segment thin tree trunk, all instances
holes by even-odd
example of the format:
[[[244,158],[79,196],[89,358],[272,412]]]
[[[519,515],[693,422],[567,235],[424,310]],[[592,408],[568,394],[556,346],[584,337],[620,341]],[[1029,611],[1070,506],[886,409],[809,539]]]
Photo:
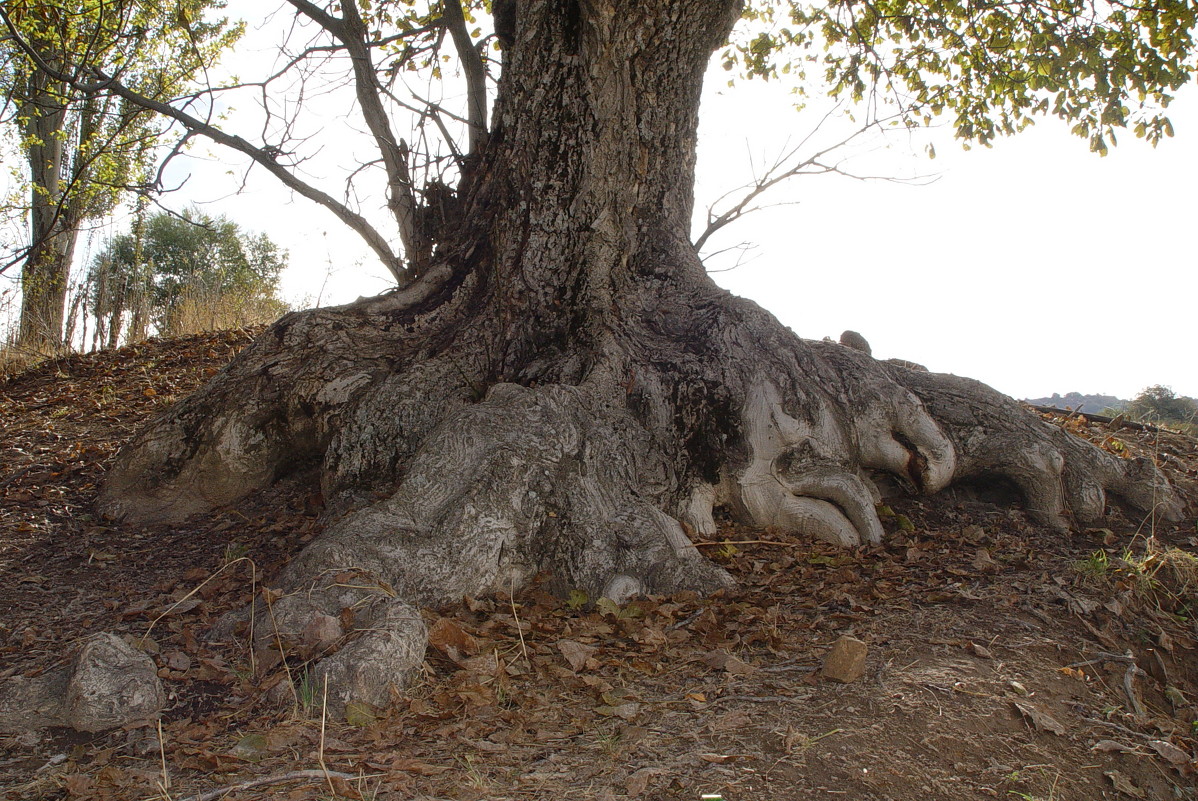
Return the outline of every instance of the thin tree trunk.
[[[64,190],[68,177],[67,152],[67,108],[63,95],[65,88],[38,71],[29,78],[26,134],[30,142],[27,153],[31,181],[30,210],[30,249],[22,270],[22,302],[18,341],[21,347],[41,352],[54,352],[63,346],[63,331],[69,274],[74,256],[82,214],[81,203],[73,197],[68,198]]]

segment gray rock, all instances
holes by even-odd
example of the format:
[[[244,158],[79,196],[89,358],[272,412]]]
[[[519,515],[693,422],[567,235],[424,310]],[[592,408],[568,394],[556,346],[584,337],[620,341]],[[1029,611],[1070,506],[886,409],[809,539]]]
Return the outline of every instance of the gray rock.
[[[68,726],[84,732],[99,732],[155,717],[164,705],[166,698],[152,659],[113,634],[106,633],[96,635],[87,640],[69,665],[33,678],[15,677],[0,684],[0,732],[15,733],[34,731],[54,726]]]
[[[149,656],[135,649],[114,634],[105,633],[94,636],[86,642],[73,662],[65,699],[67,724],[81,731],[98,732],[156,716],[165,704],[165,693],[158,678],[155,664]]]

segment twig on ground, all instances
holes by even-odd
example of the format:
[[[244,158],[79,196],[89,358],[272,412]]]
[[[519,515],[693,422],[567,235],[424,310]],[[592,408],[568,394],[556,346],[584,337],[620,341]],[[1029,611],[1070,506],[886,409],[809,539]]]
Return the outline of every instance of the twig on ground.
[[[1139,700],[1134,687],[1134,680],[1137,675],[1145,675],[1147,674],[1134,663],[1128,665],[1124,675],[1123,686],[1130,703],[1133,711],[1137,717],[1141,717],[1145,715],[1145,711],[1143,706]]]
[[[526,665],[531,664],[529,658],[526,644],[516,606],[514,602],[514,577],[509,590],[509,600],[521,646],[522,654]]]
[[[806,547],[810,543],[799,543],[781,542],[773,540],[766,540],[758,539],[756,540],[733,540],[709,541],[694,543],[695,547],[705,547],[731,545],[735,546],[740,545],[771,545],[781,547]]]
[[[1157,738],[1152,735],[1138,732],[1118,724],[1092,717],[1086,717],[1084,721],[1100,726],[1117,730],[1125,734],[1147,740],[1152,740]]]
[[[326,780],[333,797],[337,797],[337,790],[333,783],[331,774],[327,767],[324,757],[327,709],[328,676],[326,672],[323,677],[323,686],[321,715],[320,738],[318,752],[318,762],[322,771],[324,772]]]
[[[700,608],[687,617],[682,620],[672,624],[666,628],[666,631],[673,631],[686,626],[693,622],[700,617],[704,610],[703,608]]]
[[[729,695],[731,696],[722,696],[712,700],[707,704],[710,706],[729,701],[742,701],[756,703],[781,703],[799,701],[808,699],[810,695],[780,696]]]
[[[213,801],[227,794],[266,785],[303,780],[326,780],[330,778],[338,778],[348,781],[362,778],[350,774],[332,771],[307,769],[289,772],[255,779],[234,785],[230,785],[180,799],[180,801]]]

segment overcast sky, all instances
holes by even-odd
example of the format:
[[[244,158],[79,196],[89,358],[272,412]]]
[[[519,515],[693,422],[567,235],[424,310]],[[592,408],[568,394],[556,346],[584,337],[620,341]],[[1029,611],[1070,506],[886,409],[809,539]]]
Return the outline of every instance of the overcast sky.
[[[919,361],[933,370],[975,377],[1019,398],[1075,391],[1130,397],[1150,384],[1167,384],[1180,394],[1198,396],[1198,202],[1198,95],[1192,90],[1170,107],[1178,135],[1153,148],[1128,133],[1106,158],[1096,156],[1060,122],[1048,120],[994,146],[964,152],[948,130],[892,135],[887,149],[870,154],[863,165],[874,174],[936,173],[930,185],[851,181],[837,176],[799,178],[784,194],[791,205],[762,212],[735,234],[758,243],[757,259],[715,278],[728,289],[755,299],[804,337],[838,336],[845,328],[857,330],[871,342],[875,355]],[[721,160],[745,157],[747,135],[780,142],[788,125],[800,134],[804,129],[803,113],[782,119],[780,96],[757,84],[708,94],[702,120],[701,195]],[[928,140],[936,143],[937,159],[919,158]]]
[[[1107,158],[1099,158],[1055,121],[1045,121],[1015,138],[964,153],[947,130],[893,134],[858,152],[848,168],[884,176],[925,175],[936,180],[911,184],[822,176],[801,178],[767,199],[784,204],[744,219],[711,245],[715,248],[747,240],[756,246],[735,269],[712,274],[720,284],[763,305],[804,338],[837,337],[844,328],[862,332],[878,357],[902,357],[939,371],[971,376],[1019,398],[1074,391],[1130,397],[1151,383],[1167,384],[1180,394],[1198,396],[1198,360],[1194,353],[1198,282],[1194,190],[1198,181],[1198,98],[1192,91],[1172,107],[1177,135],[1154,150],[1128,133]],[[198,200],[211,213],[224,213],[250,230],[261,230],[290,251],[291,266],[284,279],[284,296],[296,304],[345,302],[388,287],[387,273],[331,214],[289,194],[259,170],[241,191],[235,157],[198,147],[175,173],[191,173],[184,190],[167,200],[173,208]],[[795,112],[783,87],[752,82],[727,89],[722,72],[710,81],[702,113],[698,195],[700,209],[724,191],[751,179],[757,166],[810,133],[820,112]],[[269,30],[248,36],[231,60],[233,70],[249,78],[247,66],[264,57],[277,34]],[[366,155],[346,134],[324,153],[352,166]],[[343,105],[332,106],[323,124],[332,129]],[[930,141],[939,155],[933,162],[922,154]],[[838,129],[829,128],[816,141],[836,139]],[[726,258],[711,261],[713,269],[730,266]]]

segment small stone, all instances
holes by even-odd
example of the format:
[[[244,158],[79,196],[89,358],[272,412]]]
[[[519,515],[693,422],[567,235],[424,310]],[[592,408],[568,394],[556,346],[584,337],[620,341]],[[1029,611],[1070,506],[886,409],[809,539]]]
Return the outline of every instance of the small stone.
[[[984,659],[992,659],[993,655],[991,651],[984,646],[971,642],[969,645],[970,650],[978,657]]]
[[[326,614],[314,614],[301,633],[299,649],[302,656],[309,658],[323,655],[325,651],[342,637],[344,632],[338,619]]]
[[[231,756],[250,762],[259,762],[267,755],[268,747],[267,738],[261,734],[254,733],[242,737],[233,747],[230,752]]]
[[[821,674],[828,679],[843,683],[850,683],[860,678],[864,673],[868,649],[867,644],[853,637],[845,635],[839,638],[827,656],[825,657]]]

